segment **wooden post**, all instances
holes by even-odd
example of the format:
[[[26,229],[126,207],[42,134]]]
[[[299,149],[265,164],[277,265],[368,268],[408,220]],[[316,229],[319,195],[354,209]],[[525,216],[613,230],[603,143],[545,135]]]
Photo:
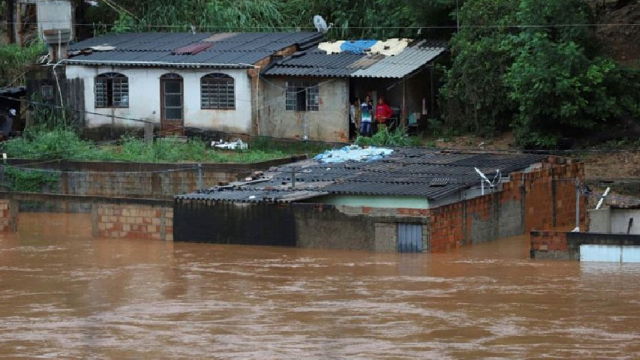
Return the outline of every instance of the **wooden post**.
[[[19,16],[17,16],[17,8],[15,4],[16,0],[7,0],[6,3],[7,5],[6,10],[7,32],[9,39],[9,43],[16,43],[16,21]]]
[[[407,80],[403,79],[402,86],[402,100],[401,119],[401,123],[404,128],[407,128],[407,121],[406,100],[406,81]]]
[[[144,138],[145,142],[149,143],[153,142],[154,134],[154,124],[150,122],[146,122],[144,125]]]

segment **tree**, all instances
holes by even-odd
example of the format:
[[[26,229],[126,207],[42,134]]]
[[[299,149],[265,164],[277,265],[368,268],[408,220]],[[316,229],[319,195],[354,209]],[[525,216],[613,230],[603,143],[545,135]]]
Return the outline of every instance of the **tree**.
[[[445,118],[448,125],[462,131],[471,131],[485,135],[490,135],[508,128],[515,105],[509,101],[508,90],[502,78],[512,62],[510,32],[518,2],[508,0],[468,0],[460,11],[460,19],[463,26],[451,41],[451,51],[454,56],[452,65],[446,74],[446,82],[441,92],[444,103]]]
[[[593,23],[591,9],[581,0],[518,0],[468,0],[461,11],[462,29],[452,40],[453,63],[447,74],[447,82],[442,91],[448,123],[455,127],[487,134],[513,127],[518,142],[523,146],[553,147],[561,137],[575,137],[617,122],[622,118],[637,117],[640,100],[640,87],[637,83],[637,75],[609,60],[598,56],[592,29],[587,26],[574,26]]]

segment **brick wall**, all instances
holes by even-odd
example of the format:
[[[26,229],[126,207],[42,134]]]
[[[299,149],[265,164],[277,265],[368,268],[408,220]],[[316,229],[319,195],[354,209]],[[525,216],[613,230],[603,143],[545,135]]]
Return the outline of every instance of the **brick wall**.
[[[567,232],[561,231],[530,231],[531,248],[532,250],[541,251],[568,251]]]
[[[501,191],[483,196],[431,209],[427,215],[430,219],[430,243],[432,252],[444,252],[462,246],[509,236],[521,235],[535,229],[572,229],[575,225],[575,178],[584,179],[584,171],[581,163],[562,164],[560,159],[552,157],[541,169],[527,173],[512,173],[509,182],[504,184]],[[584,227],[586,220],[586,201],[581,201],[580,220]]]
[[[17,229],[17,204],[9,199],[0,199],[0,232],[15,232]]]
[[[165,206],[144,205],[136,204],[96,204],[93,209],[92,217],[93,233],[95,237],[135,239],[164,240],[173,241],[173,208]]]

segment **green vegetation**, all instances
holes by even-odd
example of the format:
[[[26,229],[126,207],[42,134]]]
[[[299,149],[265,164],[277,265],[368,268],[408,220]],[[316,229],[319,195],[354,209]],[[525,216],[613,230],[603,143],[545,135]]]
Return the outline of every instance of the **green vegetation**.
[[[4,166],[4,173],[3,184],[9,191],[26,192],[41,192],[44,188],[56,186],[59,181],[59,175],[42,171],[26,170],[11,166]]]
[[[593,28],[589,26],[562,26],[568,24],[592,24],[594,19],[591,10],[583,0],[468,0],[461,9],[460,17],[463,27],[452,39],[453,64],[447,72],[445,85],[442,90],[446,124],[454,129],[490,135],[512,128],[521,146],[551,148],[563,137],[579,137],[618,124],[625,118],[638,118],[640,114],[640,73],[620,66],[611,60],[599,56]]]
[[[247,31],[314,30],[312,17],[318,13],[333,25],[328,34],[328,38],[379,38],[400,36],[413,38],[426,35],[427,32],[418,33],[417,27],[433,25],[450,25],[452,21],[449,14],[455,7],[455,2],[448,0],[414,0],[400,1],[388,0],[366,1],[340,0],[260,0],[185,0],[181,1],[161,0],[118,0],[119,9],[113,8],[104,2],[100,2],[98,7],[89,7],[85,12],[84,23],[113,24],[112,30],[120,32],[131,31],[190,31],[192,25],[199,31]],[[442,29],[438,31],[432,30],[429,35],[446,39],[453,29]]]
[[[30,46],[23,47],[13,44],[0,46],[0,87],[7,86],[13,86],[21,84],[24,84],[24,77],[27,70],[26,66],[33,64],[38,56],[42,55],[45,51],[44,45],[38,42]]]
[[[385,127],[372,136],[370,137],[358,136],[355,141],[355,145],[366,146],[417,146],[421,142],[415,137],[409,137],[405,129],[400,127],[399,127],[394,130],[390,131]]]
[[[161,138],[149,143],[135,137],[125,137],[120,140],[119,144],[99,146],[92,142],[81,139],[75,131],[63,128],[33,130],[26,132],[23,137],[10,140],[2,144],[2,151],[6,152],[10,158],[20,158],[44,160],[57,159],[84,161],[110,161],[168,163],[183,162],[223,162],[250,163],[271,160],[296,155],[313,155],[326,149],[329,146],[307,143],[277,143],[268,139],[260,138],[251,143],[249,150],[237,151],[214,150],[208,147],[206,142],[196,138],[185,141],[177,138]]]

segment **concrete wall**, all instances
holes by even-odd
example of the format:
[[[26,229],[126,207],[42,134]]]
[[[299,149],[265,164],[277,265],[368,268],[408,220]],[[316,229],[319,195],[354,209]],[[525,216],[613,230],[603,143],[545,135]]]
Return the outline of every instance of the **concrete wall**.
[[[615,209],[611,209],[611,233],[618,234],[627,234],[628,229],[630,234],[640,235],[640,209],[617,209],[613,208]],[[632,226],[629,228],[629,222],[632,218]]]
[[[611,209],[607,208],[595,210],[595,209],[588,210],[589,218],[589,232],[594,233],[611,233]]]
[[[180,69],[135,68],[117,67],[103,67],[68,65],[66,69],[66,79],[84,79],[85,95],[84,102],[86,111],[103,115],[86,114],[85,118],[87,127],[95,127],[103,125],[111,125],[137,127],[141,127],[144,123],[112,118],[111,116],[148,120],[160,124],[161,109],[160,86],[160,77],[165,74],[176,73],[183,77],[184,93],[184,126],[233,133],[251,134],[252,126],[251,116],[252,112],[251,87],[251,82],[246,70]],[[211,73],[222,73],[233,77],[235,81],[235,110],[201,110],[200,81],[201,77]],[[129,108],[95,108],[95,77],[100,74],[114,72],[120,73],[128,77],[129,85]]]
[[[305,248],[326,248],[388,252],[394,252],[397,248],[397,223],[423,224],[423,249],[429,249],[427,219],[423,217],[416,217],[421,213],[414,209],[353,207],[349,206],[337,206],[318,204],[292,204],[296,222],[296,228],[297,246]]]
[[[605,208],[604,209],[594,210],[589,210],[589,217],[590,221],[589,226],[589,232],[594,233],[631,234],[640,235],[640,209],[631,209]],[[629,227],[630,220],[632,218],[631,227]]]
[[[581,255],[580,250],[583,245],[592,245],[603,250],[599,256],[606,257],[608,251],[617,248],[621,254],[615,262],[621,261],[625,248],[629,247],[629,253],[633,252],[635,256],[640,245],[640,236],[636,235],[616,234],[583,233],[579,232],[545,231],[532,231],[530,235],[531,251],[530,249],[531,258],[542,259],[567,260],[581,260]],[[605,259],[592,258],[591,261],[604,261]]]
[[[238,203],[190,200],[179,200],[175,207],[175,241],[181,241],[252,245],[276,245],[295,246],[305,248],[325,248],[374,251],[396,251],[397,243],[397,223],[423,224],[423,248],[429,249],[427,218],[421,215],[427,210],[407,209],[394,209],[340,206],[300,203],[286,204]]]
[[[262,82],[259,115],[259,134],[279,138],[303,139],[333,142],[348,142],[349,130],[348,118],[349,96],[348,79],[310,79],[319,82],[319,94],[320,100],[319,111],[286,111],[286,78],[269,78]]]

